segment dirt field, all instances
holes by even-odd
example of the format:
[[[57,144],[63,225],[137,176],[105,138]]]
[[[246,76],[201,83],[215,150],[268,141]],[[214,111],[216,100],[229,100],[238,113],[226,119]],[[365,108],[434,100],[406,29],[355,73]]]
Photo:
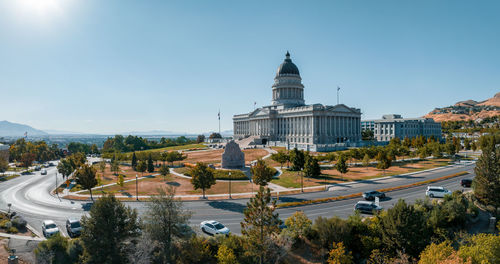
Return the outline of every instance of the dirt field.
[[[187,153],[187,158],[181,162],[193,163],[194,164],[198,162],[211,163],[220,163],[222,154],[225,151],[221,149],[219,150],[199,151]],[[248,166],[251,161],[261,158],[268,154],[267,150],[261,149],[248,149],[243,151],[245,155],[245,160]]]
[[[168,185],[176,187],[176,195],[183,195],[202,194],[202,189],[194,190],[192,185],[188,179],[172,175],[165,180],[160,176],[158,176],[140,180],[138,184],[139,195],[153,195],[158,193],[157,189]],[[108,193],[127,195],[132,197],[136,195],[136,188],[135,181],[125,183],[123,188],[117,185],[104,188],[104,191]],[[247,181],[243,182],[237,182],[233,181],[231,184],[231,193],[252,192],[252,184]],[[228,193],[229,182],[218,182],[208,190],[206,190],[206,194],[219,194]],[[102,194],[101,189],[93,190],[93,194]],[[258,185],[253,185],[254,190],[258,189]],[[81,194],[88,194],[88,192],[84,192]]]

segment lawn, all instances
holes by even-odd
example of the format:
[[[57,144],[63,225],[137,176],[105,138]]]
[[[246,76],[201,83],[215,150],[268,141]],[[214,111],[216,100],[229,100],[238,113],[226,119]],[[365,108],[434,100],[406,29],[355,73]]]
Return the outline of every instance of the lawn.
[[[140,153],[159,152],[183,150],[196,150],[205,149],[209,148],[205,145],[203,144],[188,144],[186,145],[172,146],[168,147],[155,149],[151,149],[140,151],[136,151],[136,153]],[[125,154],[129,154],[133,152],[129,152]]]
[[[450,159],[437,159],[435,160],[427,160],[416,162],[398,162],[384,172],[383,170],[378,169],[374,166],[363,167],[359,166],[355,167],[349,167],[349,171],[343,176],[335,169],[323,169],[321,177],[315,178],[308,178],[304,177],[304,187],[313,186],[320,186],[326,183],[329,184],[337,183],[345,181],[364,180],[388,176],[396,175],[424,170],[448,165]],[[282,175],[277,179],[273,179],[271,182],[288,188],[299,188],[301,185],[301,180],[297,173],[284,169]]]
[[[183,162],[191,163],[192,164],[196,164],[197,162],[201,162],[209,164],[220,163],[221,161],[222,155],[224,151],[222,148],[218,150],[199,151],[186,153],[187,157]],[[267,150],[261,149],[247,149],[242,151],[245,155],[245,162],[248,166],[251,161],[261,158],[268,154]]]
[[[2,182],[12,179],[16,178],[20,176],[19,174],[15,174],[11,175],[0,175],[0,182]]]

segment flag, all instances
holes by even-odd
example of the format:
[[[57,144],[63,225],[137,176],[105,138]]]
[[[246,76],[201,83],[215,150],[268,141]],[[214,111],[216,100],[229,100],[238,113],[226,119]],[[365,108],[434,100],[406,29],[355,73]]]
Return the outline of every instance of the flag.
[[[220,120],[220,111],[219,109],[218,116],[218,120]]]
[[[339,85],[337,88],[337,91],[341,90],[340,89]]]

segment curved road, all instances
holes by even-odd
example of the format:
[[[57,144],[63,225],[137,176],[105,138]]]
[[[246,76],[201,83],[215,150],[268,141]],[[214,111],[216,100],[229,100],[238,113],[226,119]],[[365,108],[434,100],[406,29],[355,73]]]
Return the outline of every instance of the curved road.
[[[48,219],[55,220],[65,235],[64,223],[66,218],[79,218],[90,210],[90,203],[60,199],[55,195],[51,195],[50,191],[54,189],[56,178],[56,167],[49,167],[46,175],[40,175],[40,171],[30,175],[24,175],[0,184],[0,209],[7,210],[7,204],[12,203],[11,209],[26,218],[31,226],[41,233],[41,221]],[[474,164],[458,164],[452,166],[440,168],[435,170],[408,175],[402,175],[351,183],[342,184],[331,187],[329,191],[325,191],[284,196],[280,197],[280,201],[298,201],[343,195],[377,189],[399,186],[445,176],[467,170],[470,174],[442,181],[434,184],[453,190],[461,189],[460,179],[473,177]],[[242,213],[249,199],[234,199],[230,200],[189,201],[184,203],[185,207],[193,212],[191,223],[195,227],[203,220],[212,219],[220,221],[236,233],[240,232],[240,223],[244,217]],[[283,220],[299,210],[304,211],[312,220],[320,216],[326,217],[337,216],[346,218],[353,213],[353,206],[361,198],[357,198],[326,203],[278,209],[280,216]],[[425,185],[387,193],[389,198],[380,203],[385,208],[389,208],[399,199],[404,199],[409,202],[413,202],[417,199],[425,197]],[[141,215],[146,209],[144,202],[126,202],[126,204],[138,210]],[[62,182],[62,176],[58,175],[58,183]]]

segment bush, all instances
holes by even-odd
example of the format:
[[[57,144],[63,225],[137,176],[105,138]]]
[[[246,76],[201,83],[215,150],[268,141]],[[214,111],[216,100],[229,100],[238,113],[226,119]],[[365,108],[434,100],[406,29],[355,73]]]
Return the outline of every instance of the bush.
[[[10,226],[12,227],[8,228],[7,232],[13,234],[14,234],[18,233],[18,229],[16,227]]]
[[[8,220],[5,220],[0,223],[0,224],[2,228],[7,229],[11,228],[12,226],[12,222]]]
[[[20,216],[18,215],[17,215],[13,217],[12,222],[13,226],[14,226],[19,229],[23,229],[26,228],[27,221]]]
[[[0,228],[6,228],[7,223],[9,223],[11,222],[7,219],[3,219],[5,220],[0,221]]]

